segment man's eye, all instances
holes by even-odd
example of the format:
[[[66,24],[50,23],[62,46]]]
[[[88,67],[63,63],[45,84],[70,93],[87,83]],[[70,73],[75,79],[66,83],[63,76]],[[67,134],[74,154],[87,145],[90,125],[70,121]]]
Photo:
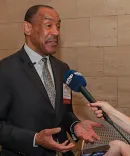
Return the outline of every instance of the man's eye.
[[[51,28],[52,25],[50,24],[45,24],[46,27]]]

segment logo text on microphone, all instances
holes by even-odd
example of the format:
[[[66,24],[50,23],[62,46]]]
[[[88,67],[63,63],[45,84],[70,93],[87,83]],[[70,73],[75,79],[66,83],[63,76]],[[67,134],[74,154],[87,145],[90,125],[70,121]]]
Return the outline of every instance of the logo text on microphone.
[[[67,78],[66,83],[68,86],[72,80],[73,76],[73,74],[72,74]]]

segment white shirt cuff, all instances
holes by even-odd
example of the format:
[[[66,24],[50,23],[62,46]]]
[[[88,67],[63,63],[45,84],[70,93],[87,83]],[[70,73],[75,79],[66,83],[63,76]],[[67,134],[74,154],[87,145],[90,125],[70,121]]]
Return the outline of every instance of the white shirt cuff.
[[[33,143],[33,147],[37,147],[39,146],[35,144],[35,140],[37,132],[34,136]]]

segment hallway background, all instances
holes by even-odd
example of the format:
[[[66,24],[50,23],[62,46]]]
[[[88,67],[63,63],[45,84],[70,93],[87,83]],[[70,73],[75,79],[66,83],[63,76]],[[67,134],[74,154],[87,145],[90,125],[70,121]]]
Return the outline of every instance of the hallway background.
[[[33,5],[38,4],[45,4],[53,6],[57,11],[59,13],[62,20],[61,27],[61,42],[60,47],[56,55],[60,59],[68,63],[71,69],[75,69],[84,75],[87,81],[88,85],[88,89],[97,100],[105,100],[109,102],[116,108],[129,116],[130,116],[130,0],[21,0],[0,0],[0,59],[12,54],[18,50],[24,43],[24,37],[23,33],[22,26],[24,15],[27,9]],[[86,106],[87,101],[79,94],[74,93],[73,104],[73,108],[75,112],[80,119],[85,119],[89,118],[95,120],[93,113],[89,110]]]

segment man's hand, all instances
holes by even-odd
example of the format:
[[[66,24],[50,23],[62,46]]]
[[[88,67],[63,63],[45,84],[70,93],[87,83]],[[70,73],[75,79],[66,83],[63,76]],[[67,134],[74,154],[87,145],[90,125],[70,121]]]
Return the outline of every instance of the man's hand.
[[[93,143],[95,139],[98,140],[100,140],[100,138],[95,132],[93,129],[93,127],[102,127],[102,125],[98,123],[90,121],[91,120],[86,120],[82,121],[78,123],[74,126],[74,132],[77,137],[84,140],[89,142],[92,143]]]
[[[52,135],[60,132],[61,130],[61,128],[51,128],[53,129],[48,129],[42,130],[38,133],[36,135],[36,139],[35,137],[36,144],[52,150],[60,152],[66,152],[72,149],[75,145],[73,143],[69,143],[68,145],[68,141],[67,139],[64,143],[60,144],[53,140],[53,139]]]

